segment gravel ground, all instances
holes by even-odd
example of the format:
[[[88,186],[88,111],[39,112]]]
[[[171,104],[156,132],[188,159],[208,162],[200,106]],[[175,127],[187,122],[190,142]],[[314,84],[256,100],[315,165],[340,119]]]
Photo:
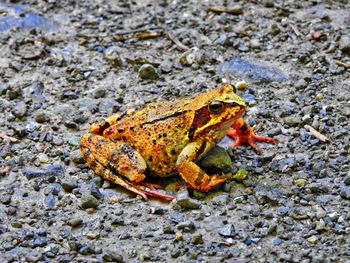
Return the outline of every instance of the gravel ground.
[[[33,1],[0,2],[0,133],[14,138],[0,138],[0,262],[9,262],[316,262],[350,262],[350,175],[349,171],[350,25],[350,5],[347,0],[272,1],[268,0],[238,1],[220,9],[227,1],[76,1]],[[177,193],[178,201],[170,204],[153,200],[146,202],[103,180],[86,167],[79,152],[79,140],[91,124],[113,113],[148,102],[174,99],[217,87],[224,79],[232,82],[243,80],[248,83],[247,88],[238,92],[250,106],[245,118],[251,124],[260,127],[258,134],[267,134],[280,140],[275,144],[260,144],[264,151],[259,156],[250,148],[240,147],[229,151],[229,172],[234,173],[240,169],[248,170],[248,178],[230,181],[209,194],[189,193],[185,189]],[[308,124],[331,140],[325,143],[311,134],[304,126]],[[174,177],[153,181],[166,187],[179,180]],[[236,70],[232,62],[243,63]],[[224,71],[222,64],[231,60]]]

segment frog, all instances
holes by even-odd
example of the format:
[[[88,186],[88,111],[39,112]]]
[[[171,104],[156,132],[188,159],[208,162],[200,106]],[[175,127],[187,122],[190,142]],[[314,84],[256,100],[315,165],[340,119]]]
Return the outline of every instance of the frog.
[[[136,110],[130,110],[123,114],[116,113],[102,121],[91,125],[88,133],[84,134],[79,142],[82,155],[86,162],[87,166],[104,179],[125,188],[146,200],[150,197],[154,197],[172,201],[175,197],[158,191],[159,186],[145,183],[146,176],[165,177],[177,174],[184,180],[188,188],[202,192],[208,192],[225,182],[226,178],[220,175],[209,175],[196,164],[203,156],[227,135],[232,137],[235,141],[232,147],[236,147],[242,144],[248,144],[258,151],[255,141],[275,142],[276,139],[256,135],[250,126],[244,121],[242,117],[246,110],[246,105],[243,99],[235,93],[235,87],[230,84],[222,84],[217,88],[188,98],[184,98],[172,101],[155,102],[147,104]]]

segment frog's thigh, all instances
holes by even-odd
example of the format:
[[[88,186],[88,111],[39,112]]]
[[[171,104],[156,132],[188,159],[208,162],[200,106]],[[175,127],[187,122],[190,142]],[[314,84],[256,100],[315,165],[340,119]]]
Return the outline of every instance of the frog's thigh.
[[[198,191],[205,192],[210,191],[214,187],[224,182],[226,180],[217,176],[209,176],[197,165],[193,161],[197,158],[197,154],[203,146],[201,142],[192,142],[185,147],[180,154],[176,163],[176,167],[180,175],[186,183],[187,183],[193,188]]]
[[[80,144],[83,156],[89,166],[98,174],[108,180],[111,180],[94,168],[96,166],[96,162],[102,165],[104,169],[110,171],[111,169],[121,175],[124,176],[133,182],[138,183],[144,180],[145,176],[146,163],[140,154],[132,148],[129,144],[119,141],[114,142],[101,136],[93,134],[87,134],[82,137]],[[90,152],[93,158],[89,154]],[[92,162],[89,162],[90,158]]]

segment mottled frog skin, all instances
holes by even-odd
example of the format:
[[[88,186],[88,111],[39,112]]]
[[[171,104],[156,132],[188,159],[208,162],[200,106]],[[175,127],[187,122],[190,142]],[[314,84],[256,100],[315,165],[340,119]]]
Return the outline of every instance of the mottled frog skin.
[[[141,196],[147,201],[147,195],[172,200],[173,196],[162,194],[154,190],[152,186],[142,183],[146,176],[146,172],[156,176],[164,177],[178,173],[190,188],[203,192],[209,191],[214,187],[224,182],[225,179],[217,175],[209,176],[195,163],[227,134],[236,139],[235,147],[242,143],[249,143],[256,149],[254,140],[274,141],[274,139],[257,136],[253,133],[248,125],[240,118],[245,111],[246,107],[244,102],[239,96],[235,94],[232,85],[225,84],[209,92],[200,94],[195,97],[167,102],[163,102],[147,104],[141,109],[130,112],[122,116],[115,114],[104,121],[91,126],[89,132],[83,136],[80,143],[82,154],[88,166],[105,179],[121,186]]]

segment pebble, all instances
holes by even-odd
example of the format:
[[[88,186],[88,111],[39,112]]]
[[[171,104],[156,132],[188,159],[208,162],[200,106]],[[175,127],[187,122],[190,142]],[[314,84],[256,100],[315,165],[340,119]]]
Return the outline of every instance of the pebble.
[[[274,239],[273,240],[273,245],[278,246],[282,244],[282,240],[278,238]]]
[[[41,112],[42,113],[37,113],[35,116],[35,121],[38,123],[44,123],[49,121],[50,119],[49,115],[47,113]]]
[[[284,120],[286,124],[290,127],[294,127],[299,126],[302,121],[299,117],[287,116],[289,117],[285,117]]]
[[[93,208],[97,208],[97,207],[99,203],[98,199],[96,198],[92,195],[84,191],[82,196],[81,199],[81,207],[84,209]]]
[[[70,192],[74,189],[78,187],[78,184],[76,179],[69,176],[66,176],[65,178],[61,180],[61,184],[63,189],[68,192]]]
[[[198,48],[198,47],[194,47],[186,51],[179,57],[179,61],[182,66],[190,66],[194,65],[198,66],[202,64],[203,64],[205,58],[204,55],[203,51]]]
[[[235,233],[234,225],[232,224],[226,224],[224,227],[220,228],[218,232],[220,236],[227,237],[234,237]]]
[[[150,64],[145,64],[141,66],[138,72],[140,78],[146,80],[157,80],[159,77],[158,72],[157,74],[155,67]]]
[[[184,188],[183,188],[179,190],[176,195],[176,200],[175,204],[184,209],[199,209],[201,205],[198,201],[191,198],[189,196],[188,190]]]
[[[348,35],[345,35],[341,36],[341,37],[339,41],[339,47],[341,51],[345,54],[346,54],[350,55],[350,36]]]
[[[13,111],[12,109],[12,114],[17,117],[23,117],[27,115],[27,108],[25,103],[23,102],[25,101],[21,101],[19,102],[15,105]]]
[[[46,196],[44,200],[44,204],[46,209],[49,210],[55,208],[56,204],[56,197],[55,199],[54,195],[50,194]]]
[[[46,177],[50,176],[59,177],[64,177],[65,173],[63,166],[59,164],[55,165],[50,165],[46,166],[43,170],[35,170],[27,169],[23,170],[23,174],[29,179],[32,179],[38,177]]]
[[[122,66],[122,60],[120,57],[118,47],[114,46],[111,46],[106,49],[104,53],[105,57],[105,58],[111,66],[117,68]]]
[[[340,191],[340,195],[343,199],[350,200],[350,187],[343,187]]]
[[[201,234],[194,234],[191,238],[191,242],[194,244],[203,244],[203,238]]]
[[[253,95],[249,93],[244,93],[242,97],[245,102],[249,105],[252,106],[256,104],[257,103],[254,95]]]
[[[242,90],[246,89],[247,85],[248,84],[244,81],[240,81],[236,83],[235,84],[235,88],[238,90]]]
[[[306,183],[306,180],[304,179],[298,179],[294,180],[293,184],[299,187],[304,187]]]
[[[83,222],[84,221],[80,218],[74,218],[69,220],[68,219],[67,224],[72,227],[76,227],[80,226]]]
[[[349,175],[345,177],[344,182],[345,185],[350,186],[350,175]]]
[[[49,162],[49,160],[48,156],[44,153],[39,153],[37,157],[40,163],[41,163],[45,164]]]
[[[317,236],[313,235],[314,236],[311,236],[308,238],[307,239],[308,242],[312,244],[316,244],[318,241],[318,240]]]

